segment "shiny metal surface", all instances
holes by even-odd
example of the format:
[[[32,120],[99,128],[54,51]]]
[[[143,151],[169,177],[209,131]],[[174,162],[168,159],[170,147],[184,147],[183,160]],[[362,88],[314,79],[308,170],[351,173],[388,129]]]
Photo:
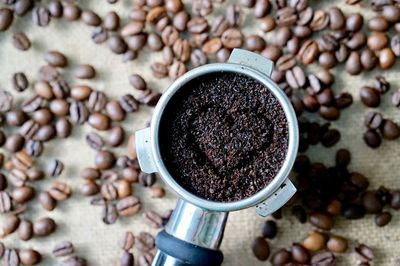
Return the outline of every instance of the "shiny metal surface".
[[[228,212],[215,212],[202,209],[192,204],[180,199],[177,204],[169,221],[165,228],[166,232],[174,236],[179,239],[189,242],[196,245],[211,249],[218,249],[223,238],[224,230],[228,215]]]
[[[193,69],[175,81],[162,96],[155,109],[150,128],[150,136],[144,137],[137,136],[137,142],[150,140],[150,145],[146,146],[152,150],[147,151],[148,157],[151,162],[146,162],[139,160],[140,165],[151,165],[156,167],[147,168],[153,172],[159,172],[164,181],[182,198],[198,207],[212,211],[219,211],[223,212],[244,209],[261,203],[275,193],[280,192],[279,187],[286,181],[295,160],[297,153],[299,137],[297,119],[291,103],[285,94],[268,76],[272,66],[272,62],[262,56],[246,51],[235,49],[230,58],[231,62],[218,64],[210,64]],[[195,78],[210,73],[221,72],[221,71],[241,73],[251,77],[262,83],[271,91],[281,104],[287,118],[289,130],[289,144],[286,158],[279,172],[269,185],[251,197],[235,202],[216,202],[203,199],[192,194],[179,185],[170,174],[162,161],[159,146],[159,127],[162,114],[170,100],[178,90],[186,88],[183,85]]]
[[[183,264],[175,258],[168,255],[158,250],[157,251],[152,263],[152,266],[180,266]]]

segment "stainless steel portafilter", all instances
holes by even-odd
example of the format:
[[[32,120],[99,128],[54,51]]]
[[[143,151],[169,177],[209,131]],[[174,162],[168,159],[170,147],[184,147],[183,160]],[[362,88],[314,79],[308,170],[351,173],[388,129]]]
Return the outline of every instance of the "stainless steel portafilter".
[[[175,81],[162,96],[155,109],[150,127],[140,130],[136,132],[136,147],[139,163],[142,171],[148,173],[158,172],[164,181],[180,198],[165,229],[157,235],[156,242],[158,249],[152,266],[166,265],[170,266],[193,265],[220,265],[223,260],[223,254],[219,249],[228,215],[228,212],[239,210],[255,206],[256,212],[264,217],[279,209],[294,195],[297,190],[288,178],[296,157],[299,139],[298,127],[295,113],[289,100],[283,91],[270,78],[273,68],[273,62],[261,56],[251,52],[239,49],[234,49],[227,63],[210,64],[193,69]],[[189,192],[179,184],[175,180],[166,167],[161,156],[159,142],[159,130],[164,111],[167,105],[174,97],[178,91],[185,88],[185,84],[194,79],[215,72],[231,72],[246,75],[257,80],[268,88],[281,104],[287,119],[289,135],[289,144],[285,160],[280,170],[270,184],[252,196],[235,202],[217,202],[203,199]]]

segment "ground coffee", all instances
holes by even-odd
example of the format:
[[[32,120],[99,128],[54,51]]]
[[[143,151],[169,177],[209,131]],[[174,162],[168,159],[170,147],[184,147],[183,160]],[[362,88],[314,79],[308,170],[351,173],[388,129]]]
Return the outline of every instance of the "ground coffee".
[[[286,117],[280,103],[266,87],[258,81],[250,77],[235,73],[225,72],[205,75],[195,79],[186,84],[184,89],[168,104],[160,126],[160,141],[161,153],[167,168],[180,185],[196,195],[209,200],[228,202],[240,200],[251,196],[268,185],[278,172],[282,165],[285,158],[288,146],[288,129]]]

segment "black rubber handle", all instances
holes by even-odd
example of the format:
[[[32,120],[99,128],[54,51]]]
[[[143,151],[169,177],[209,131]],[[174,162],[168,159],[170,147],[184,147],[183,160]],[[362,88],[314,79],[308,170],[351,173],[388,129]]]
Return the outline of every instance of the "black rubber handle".
[[[179,261],[182,262],[181,266],[220,266],[223,261],[223,253],[218,250],[214,250],[206,248],[184,241],[173,236],[169,234],[162,230],[156,237],[156,244],[158,249],[168,255],[175,258]]]

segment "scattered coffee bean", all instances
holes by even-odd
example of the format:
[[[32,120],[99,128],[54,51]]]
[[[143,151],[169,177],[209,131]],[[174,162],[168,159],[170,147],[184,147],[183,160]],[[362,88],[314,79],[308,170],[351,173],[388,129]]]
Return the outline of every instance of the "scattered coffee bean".
[[[67,256],[73,254],[74,250],[74,248],[73,244],[69,241],[60,241],[62,242],[58,242],[54,247],[52,251],[52,254],[57,257],[62,257]]]
[[[27,35],[23,32],[16,32],[12,37],[12,42],[14,47],[19,50],[24,51],[28,50],[31,46],[31,42]]]
[[[50,218],[42,218],[38,220],[37,220],[33,223],[33,227],[34,235],[42,237],[43,236],[47,236],[51,234],[55,231],[57,226],[54,220]]]
[[[50,162],[47,167],[47,173],[53,177],[58,176],[63,172],[64,168],[64,164],[60,161],[56,159],[55,159],[51,161]]]
[[[267,260],[270,254],[270,250],[268,242],[263,238],[262,237],[258,237],[253,241],[252,245],[252,249],[253,253],[256,257],[258,259],[262,261],[263,261]]]
[[[39,202],[43,208],[49,211],[52,211],[56,207],[57,201],[51,196],[49,192],[44,191],[40,193],[38,197]]]

